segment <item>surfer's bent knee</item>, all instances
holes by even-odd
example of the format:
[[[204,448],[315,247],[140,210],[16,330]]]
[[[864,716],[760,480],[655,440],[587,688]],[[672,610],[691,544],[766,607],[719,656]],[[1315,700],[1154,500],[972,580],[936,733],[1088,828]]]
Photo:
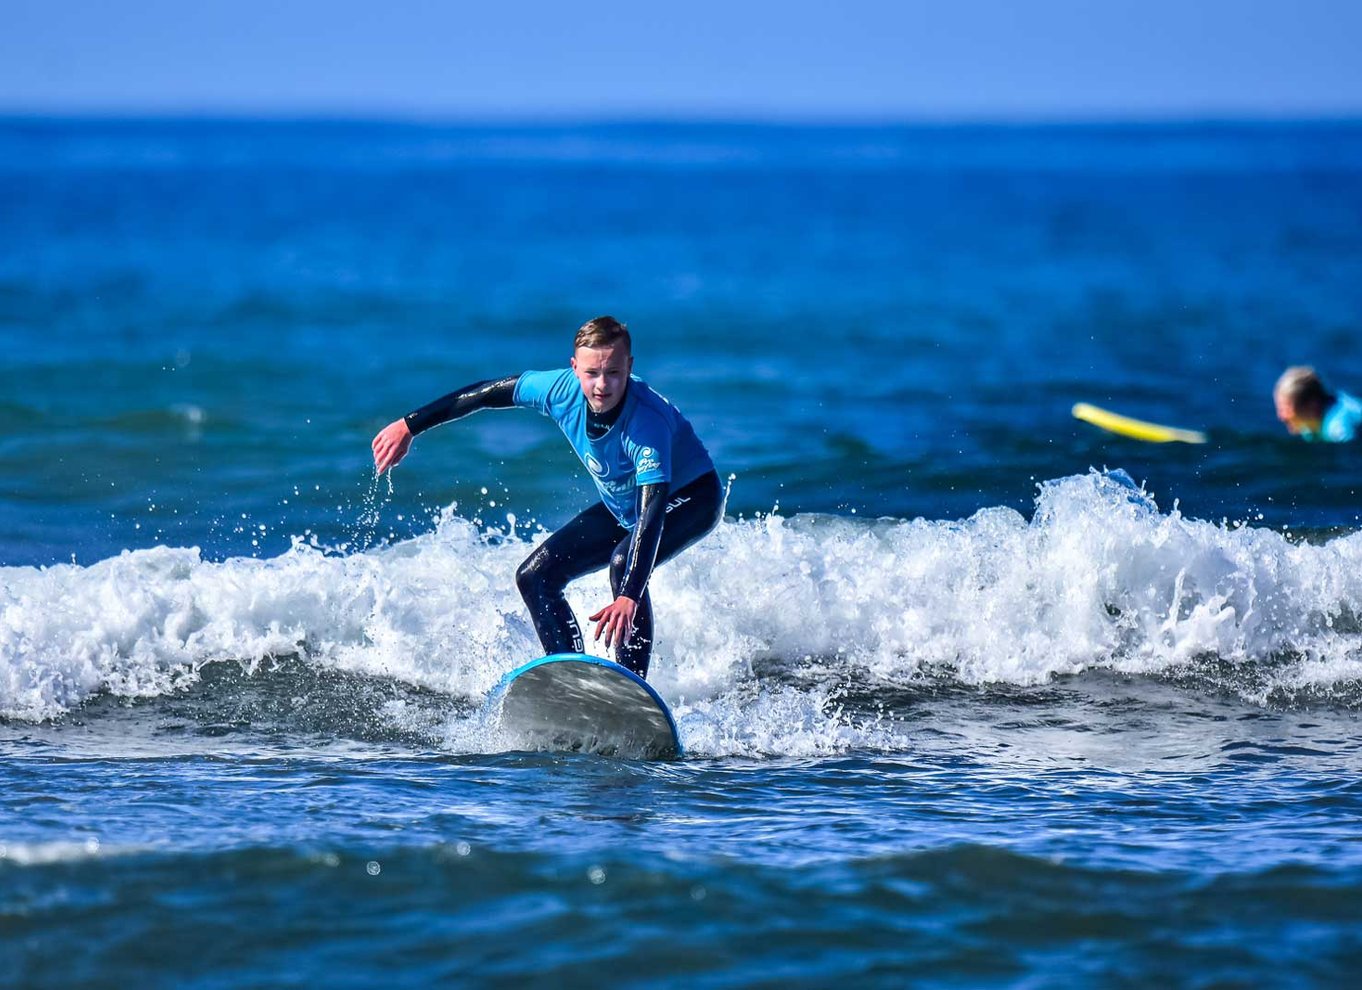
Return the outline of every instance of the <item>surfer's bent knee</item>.
[[[517,569],[515,580],[522,597],[528,600],[553,589],[553,559],[540,547],[524,560]]]

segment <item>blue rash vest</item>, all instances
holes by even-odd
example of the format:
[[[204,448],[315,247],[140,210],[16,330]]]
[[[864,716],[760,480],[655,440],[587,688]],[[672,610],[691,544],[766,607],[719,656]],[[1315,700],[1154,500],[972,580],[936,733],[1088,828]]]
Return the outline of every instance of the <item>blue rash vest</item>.
[[[1351,395],[1340,391],[1335,394],[1335,401],[1324,415],[1318,432],[1310,432],[1301,434],[1306,440],[1328,442],[1347,442],[1355,439],[1362,424],[1362,401]]]
[[[672,492],[714,469],[713,462],[688,420],[668,401],[636,377],[630,376],[619,417],[604,436],[594,441],[587,434],[588,403],[572,368],[550,371],[527,371],[520,376],[514,388],[514,405],[538,411],[556,422],[591,475],[604,504],[627,530],[636,525],[636,488],[641,485],[667,482]]]

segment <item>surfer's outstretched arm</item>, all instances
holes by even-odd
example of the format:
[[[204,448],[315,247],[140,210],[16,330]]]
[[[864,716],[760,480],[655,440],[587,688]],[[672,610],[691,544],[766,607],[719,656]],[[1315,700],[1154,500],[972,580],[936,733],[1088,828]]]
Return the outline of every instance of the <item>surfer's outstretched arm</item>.
[[[477,382],[450,393],[391,423],[377,434],[371,444],[376,470],[380,473],[396,466],[407,453],[415,436],[434,427],[486,408],[500,409],[513,407],[515,387],[520,375]]]
[[[636,499],[637,519],[622,560],[612,559],[611,574],[616,596],[613,602],[588,618],[597,624],[594,638],[598,640],[605,634],[607,648],[616,641],[627,645],[633,632],[635,611],[646,590],[648,581],[655,565],[663,531],[669,487],[666,482],[639,486]]]

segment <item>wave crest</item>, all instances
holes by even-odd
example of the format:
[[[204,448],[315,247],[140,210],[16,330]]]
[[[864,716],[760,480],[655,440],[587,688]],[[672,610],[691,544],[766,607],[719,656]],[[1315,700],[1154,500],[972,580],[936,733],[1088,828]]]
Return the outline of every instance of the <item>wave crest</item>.
[[[1314,691],[1362,679],[1362,533],[1316,545],[1294,542],[1276,531],[1187,519],[1175,508],[1165,514],[1121,472],[1094,472],[1043,483],[1031,520],[1008,508],[988,508],[960,521],[861,519],[808,515],[725,521],[710,537],[658,571],[654,579],[658,640],[652,678],[663,695],[699,717],[725,719],[726,702],[766,664],[901,684],[941,675],[969,684],[1035,684],[1097,665],[1135,673],[1171,673],[1209,656],[1223,669],[1257,668],[1240,681],[1240,694],[1263,698],[1284,688]],[[512,576],[531,545],[446,514],[434,533],[344,557],[301,542],[277,558],[205,561],[196,548],[139,549],[87,566],[0,569],[0,715],[25,720],[55,718],[98,693],[150,697],[184,689],[208,662],[298,655],[315,664],[477,699],[509,668],[540,652]],[[608,592],[602,575],[575,583],[569,595],[580,616],[596,609]],[[820,713],[832,706],[825,684],[804,689]],[[696,729],[717,738],[743,734],[725,722]]]

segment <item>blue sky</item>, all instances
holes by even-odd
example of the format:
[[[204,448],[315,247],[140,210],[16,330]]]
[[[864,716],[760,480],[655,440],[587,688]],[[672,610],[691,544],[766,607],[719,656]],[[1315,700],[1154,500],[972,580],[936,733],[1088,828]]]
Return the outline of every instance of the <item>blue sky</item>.
[[[574,118],[1011,119],[1362,115],[1362,3],[1357,0],[989,0],[786,2],[691,0],[684,2],[447,2],[327,0],[124,0],[0,0],[0,112],[394,115],[446,117]]]

